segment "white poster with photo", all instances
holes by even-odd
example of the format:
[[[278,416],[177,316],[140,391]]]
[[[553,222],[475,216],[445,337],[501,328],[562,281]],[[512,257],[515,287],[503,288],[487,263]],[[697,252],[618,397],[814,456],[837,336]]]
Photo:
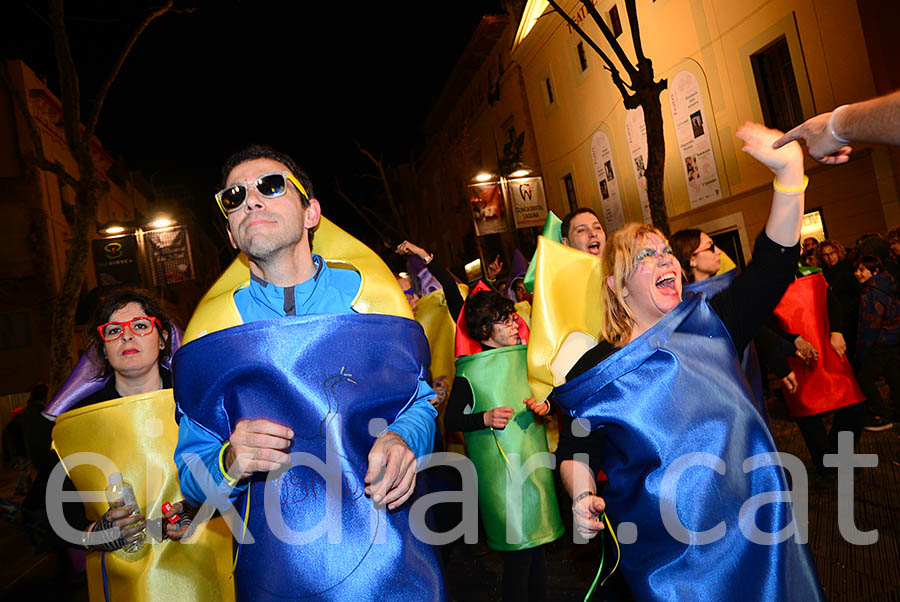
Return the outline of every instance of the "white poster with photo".
[[[608,136],[602,130],[597,130],[594,134],[591,141],[591,154],[597,183],[601,198],[603,217],[608,233],[623,227],[625,221],[615,168]]]
[[[516,228],[543,226],[547,215],[547,207],[542,178],[538,177],[509,179],[507,185],[512,205]]]
[[[651,220],[647,189],[647,183],[645,172],[648,153],[648,149],[643,108],[639,107],[635,109],[626,111],[625,125],[626,137],[639,194],[644,223],[650,224]]]
[[[699,85],[695,76],[688,71],[681,71],[670,81],[670,105],[681,157],[682,167],[686,180],[692,209],[721,199],[722,195],[714,154],[710,137],[710,129]]]

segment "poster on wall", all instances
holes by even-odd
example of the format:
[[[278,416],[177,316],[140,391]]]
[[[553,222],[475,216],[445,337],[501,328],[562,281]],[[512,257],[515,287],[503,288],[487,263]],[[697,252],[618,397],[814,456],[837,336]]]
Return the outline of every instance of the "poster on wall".
[[[710,128],[699,85],[695,76],[688,71],[681,71],[671,80],[669,100],[680,152],[683,172],[686,178],[691,207],[694,208],[723,198],[710,137]]]
[[[625,121],[626,138],[632,161],[632,165],[638,189],[644,223],[651,223],[650,211],[648,199],[647,184],[645,173],[647,157],[648,157],[646,131],[643,108],[639,106],[637,109],[627,110]]]
[[[616,174],[616,167],[614,163],[608,136],[603,131],[599,130],[594,133],[591,142],[591,154],[598,188],[600,193],[604,220],[608,232],[614,231],[622,227],[625,222],[624,214]]]
[[[138,249],[136,237],[131,235],[108,239],[97,239],[92,241],[92,251],[97,281],[99,286],[106,287],[124,285],[140,285],[140,277],[137,263]]]
[[[190,280],[194,278],[194,270],[187,229],[183,227],[177,227],[164,230],[151,231],[144,234],[145,249],[150,260],[153,284],[157,286]]]
[[[542,178],[538,177],[510,179],[507,184],[516,228],[543,226],[547,215],[547,207]]]
[[[471,207],[477,237],[507,231],[504,213],[502,190],[499,181],[480,184],[473,184],[468,186],[468,195]]]

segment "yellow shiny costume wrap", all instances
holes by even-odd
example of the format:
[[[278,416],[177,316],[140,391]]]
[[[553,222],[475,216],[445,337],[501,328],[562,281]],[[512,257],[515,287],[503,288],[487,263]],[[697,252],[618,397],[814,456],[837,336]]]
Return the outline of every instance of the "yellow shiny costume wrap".
[[[732,259],[722,250],[720,258],[720,268],[717,273],[717,275],[723,274],[735,268],[737,266]]]
[[[603,282],[600,259],[594,256],[552,241],[544,237],[539,237],[534,261],[536,261],[535,288],[531,314],[531,332],[527,353],[528,377],[530,386],[537,400],[546,399],[554,386],[563,382],[568,371],[586,350],[596,345],[602,324],[601,294]],[[561,353],[572,357],[560,358]]]
[[[394,276],[378,255],[362,243],[322,216],[315,232],[312,252],[323,257],[329,267],[339,269],[352,269],[361,275],[360,289],[351,305],[357,313],[373,313],[413,318],[407,301]],[[184,344],[208,333],[244,323],[233,300],[234,292],[241,288],[248,286],[250,278],[249,259],[242,253],[236,258],[199,302],[185,332]]]
[[[58,417],[53,432],[53,444],[78,491],[104,491],[107,486],[107,471],[120,471],[133,487],[140,508],[148,519],[161,517],[161,504],[183,500],[173,459],[178,436],[178,428],[174,418],[175,406],[171,388],[112,400],[66,412]],[[147,534],[143,548],[134,554],[121,550],[105,553],[109,600],[133,602],[234,601],[231,534],[221,516],[199,526],[190,539],[180,543],[166,539],[159,543]],[[100,551],[87,554],[87,571],[90,600],[100,602],[105,600]],[[78,452],[93,452],[111,459],[112,465],[102,470],[88,464],[71,467],[66,464],[67,457]],[[86,502],[85,506],[88,519],[96,522],[108,509],[107,502]]]
[[[530,336],[527,356],[529,384],[537,400],[545,399],[555,386],[564,382],[566,374],[585,351],[594,346],[599,339],[602,320],[601,294],[603,283],[600,258],[560,244],[541,236],[533,259],[536,263],[534,297],[531,311]],[[735,263],[722,251],[719,275],[735,268]]]
[[[423,328],[429,345],[431,356],[431,372],[433,380],[445,375],[450,392],[455,375],[455,347],[456,325],[449,312],[443,290],[439,289],[419,299],[416,309],[415,318]],[[452,431],[448,433],[444,430],[443,419],[447,404],[443,404],[439,411],[438,423],[447,451],[465,454],[464,440],[461,433]],[[468,294],[468,286],[461,284],[457,285],[464,300]]]

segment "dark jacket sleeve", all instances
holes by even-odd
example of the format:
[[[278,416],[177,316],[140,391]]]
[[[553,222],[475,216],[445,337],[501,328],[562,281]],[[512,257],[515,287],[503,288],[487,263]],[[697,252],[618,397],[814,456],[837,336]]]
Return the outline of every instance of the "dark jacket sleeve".
[[[827,290],[826,303],[827,301],[827,310],[829,321],[829,332],[835,332],[844,333],[844,308],[838,297],[834,292],[830,286]]]
[[[442,286],[450,314],[455,322],[458,318],[463,306],[464,301],[460,293],[456,282],[452,275],[433,257],[431,261],[427,264],[429,270]]]
[[[745,270],[740,274],[730,286],[711,299],[710,303],[729,332],[736,349],[743,350],[767,321],[793,279],[800,253],[799,243],[791,247],[783,247],[774,242],[763,232],[757,239],[752,260]]]
[[[784,357],[794,353],[794,346],[770,325],[765,325],[760,330],[755,340],[756,348],[762,363],[780,379],[786,377],[792,370]]]
[[[483,416],[484,412],[465,413],[465,408],[474,406],[474,401],[470,384],[465,378],[456,377],[447,403],[447,407],[444,416],[444,425],[447,430],[469,432],[485,428]]]

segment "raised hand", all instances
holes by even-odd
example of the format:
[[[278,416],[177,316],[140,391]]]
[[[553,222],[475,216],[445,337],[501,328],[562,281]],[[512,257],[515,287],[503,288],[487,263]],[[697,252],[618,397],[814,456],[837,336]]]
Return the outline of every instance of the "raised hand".
[[[495,258],[487,267],[486,273],[488,280],[493,281],[502,270],[503,264],[498,253],[498,255]]]
[[[405,240],[396,247],[395,252],[400,255],[415,255],[424,260],[430,257],[426,251],[420,247],[408,241]]]
[[[773,147],[775,142],[779,140],[782,135],[780,131],[768,128],[761,124],[746,122],[736,131],[736,136],[745,142],[741,150],[749,154],[765,165],[778,176],[780,182],[785,177],[783,184],[794,186],[800,182],[787,181],[787,177],[799,174],[798,180],[802,180],[803,172],[803,156],[801,146],[797,143],[788,143],[778,148]]]

